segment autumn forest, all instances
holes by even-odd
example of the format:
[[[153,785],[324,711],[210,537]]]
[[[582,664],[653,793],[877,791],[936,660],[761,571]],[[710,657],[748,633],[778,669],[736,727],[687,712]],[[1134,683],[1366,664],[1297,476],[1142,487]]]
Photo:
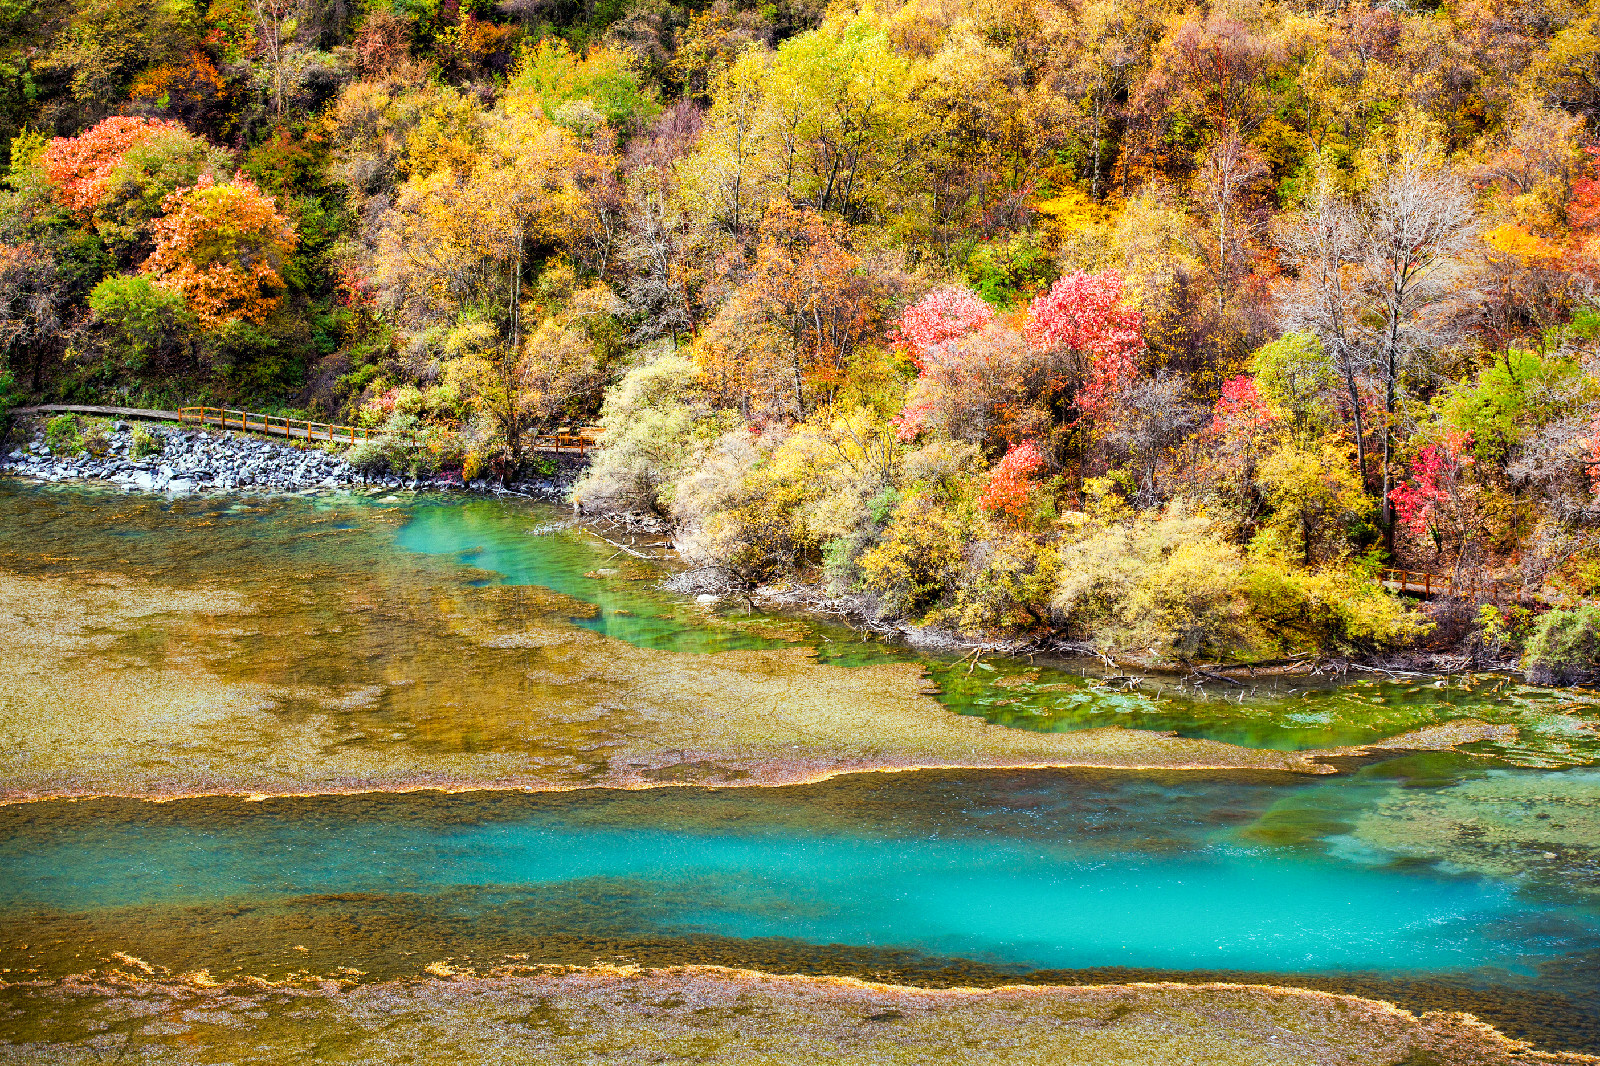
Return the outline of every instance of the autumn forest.
[[[875,616],[997,638],[1047,634],[1147,661],[1450,652],[1578,680],[1600,660],[1600,371],[1600,4],[1531,0],[1311,4],[1262,0],[787,0],[765,5],[713,0],[0,0],[0,403],[227,404],[381,429],[349,459],[369,471],[501,481],[548,463],[528,442],[554,426],[599,425],[601,445],[573,494],[583,512],[644,515],[668,528],[697,581],[726,593],[796,582]],[[1389,567],[1429,574],[1450,592],[1424,605],[1392,595]]]

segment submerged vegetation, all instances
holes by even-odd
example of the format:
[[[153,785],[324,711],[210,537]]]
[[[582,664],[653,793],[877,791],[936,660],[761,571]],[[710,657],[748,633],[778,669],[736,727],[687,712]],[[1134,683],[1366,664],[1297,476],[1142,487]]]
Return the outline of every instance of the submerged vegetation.
[[[1592,12],[1563,2],[1318,7],[1269,0],[943,4],[619,0],[611,5],[295,0],[14,0],[0,12],[0,405],[30,399],[163,406],[211,400],[382,428],[351,460],[363,471],[477,479],[524,474],[535,435],[598,419],[604,444],[576,498],[588,510],[645,512],[674,525],[684,555],[712,585],[743,591],[796,581],[853,596],[868,614],[973,633],[1049,635],[1161,661],[1389,652],[1427,641],[1475,660],[1527,656],[1543,676],[1577,681],[1596,670],[1580,621],[1517,614],[1577,610],[1600,584],[1594,233],[1600,221]],[[1425,613],[1394,600],[1379,583],[1385,565],[1425,572],[1452,594]]]

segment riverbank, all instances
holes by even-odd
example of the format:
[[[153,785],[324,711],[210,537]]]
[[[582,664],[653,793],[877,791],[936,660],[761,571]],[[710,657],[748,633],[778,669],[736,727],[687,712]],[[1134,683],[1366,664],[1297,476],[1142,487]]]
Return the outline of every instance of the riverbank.
[[[1196,683],[1238,684],[1266,677],[1338,678],[1354,673],[1393,677],[1438,677],[1482,673],[1522,677],[1520,662],[1514,657],[1487,655],[1473,628],[1467,626],[1452,643],[1442,646],[1398,648],[1379,654],[1301,654],[1256,660],[1182,662],[1163,659],[1134,649],[1110,648],[1091,640],[1073,640],[1049,630],[1014,636],[962,632],[946,627],[916,624],[881,612],[875,599],[867,594],[833,591],[823,582],[797,578],[736,590],[713,568],[677,571],[664,582],[671,591],[744,603],[756,609],[839,622],[856,630],[899,641],[923,651],[1024,657],[1043,656],[1096,661],[1120,676],[1186,678]],[[624,516],[621,531],[635,530],[634,541],[641,542],[671,534],[670,525],[647,516]],[[1424,614],[1447,614],[1451,605],[1433,601],[1418,604]],[[606,519],[591,517],[584,525],[599,530]],[[617,535],[614,522],[606,522],[611,536]]]
[[[174,496],[214,493],[291,493],[378,488],[392,491],[510,493],[550,502],[564,502],[582,466],[559,455],[550,476],[497,485],[486,479],[464,482],[458,477],[408,477],[362,471],[351,465],[345,446],[274,440],[242,433],[199,430],[126,420],[112,421],[94,450],[99,454],[73,449],[72,454],[53,454],[41,420],[21,424],[20,435],[25,442],[0,451],[0,473],[47,482],[107,482],[128,491]],[[134,439],[137,430],[148,437],[150,454],[142,454]]]
[[[1381,1066],[1405,1063],[1457,1066],[1600,1063],[1593,1055],[1541,1052],[1504,1036],[1468,1014],[1432,1011],[1420,1016],[1387,1003],[1303,989],[1229,984],[1165,984],[925,989],[838,978],[782,976],[710,966],[648,970],[625,966],[526,968],[523,973],[476,977],[441,961],[434,965],[447,978],[344,987],[332,980],[319,988],[213,987],[203,973],[177,983],[128,978],[106,983],[71,982],[0,986],[0,999],[12,1016],[0,1063],[72,1066],[116,1059],[149,1063],[291,1063],[335,1053],[338,1061],[434,1064],[694,1061],[730,1064],[945,1064],[954,1062],[1102,1066]]]

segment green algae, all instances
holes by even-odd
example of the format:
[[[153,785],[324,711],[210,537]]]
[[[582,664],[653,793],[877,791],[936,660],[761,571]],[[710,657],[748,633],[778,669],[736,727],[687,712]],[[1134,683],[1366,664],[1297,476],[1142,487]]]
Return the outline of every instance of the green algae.
[[[1211,682],[1199,687],[1172,676],[1107,681],[1084,667],[1077,673],[1062,664],[1032,663],[995,659],[976,671],[970,662],[932,662],[928,673],[945,706],[1003,725],[1042,731],[1068,731],[1108,724],[1212,738],[1247,747],[1304,750],[1359,746],[1419,729],[1464,720],[1479,720],[1508,727],[1501,735],[1474,748],[1515,765],[1546,767],[1587,764],[1600,760],[1600,699],[1588,691],[1553,690],[1515,684],[1496,675],[1459,675],[1448,678],[1402,680],[1325,678],[1307,675],[1246,677],[1235,687]]]
[[[1441,864],[1453,869],[1500,877],[1526,877],[1547,892],[1558,892],[1600,901],[1600,770],[1572,770],[1528,776],[1489,768],[1480,776],[1433,789],[1393,789],[1351,819],[1349,833],[1354,841],[1383,853]]]

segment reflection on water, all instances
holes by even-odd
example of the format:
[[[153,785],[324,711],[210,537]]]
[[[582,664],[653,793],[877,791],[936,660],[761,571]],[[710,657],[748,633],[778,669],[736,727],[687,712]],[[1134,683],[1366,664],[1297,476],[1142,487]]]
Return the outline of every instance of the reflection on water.
[[[418,552],[451,555],[508,583],[545,586],[601,607],[597,616],[578,623],[639,645],[689,651],[758,646],[775,633],[810,644],[822,662],[852,665],[911,659],[925,665],[946,707],[1004,725],[1040,731],[1067,731],[1111,725],[1160,730],[1258,748],[1297,750],[1358,745],[1451,719],[1476,718],[1518,726],[1522,738],[1491,748],[1525,765],[1561,765],[1593,761],[1600,753],[1600,704],[1589,696],[1510,685],[1497,676],[1397,682],[1363,678],[1342,685],[1301,677],[1264,678],[1236,689],[1206,693],[1182,686],[1176,679],[1155,679],[1138,686],[1102,683],[1088,663],[964,659],[913,652],[834,627],[757,615],[712,617],[685,609],[655,589],[649,565],[613,550],[596,572],[594,540],[566,531],[531,536],[527,511],[491,501],[422,502],[395,538],[401,546]]]

